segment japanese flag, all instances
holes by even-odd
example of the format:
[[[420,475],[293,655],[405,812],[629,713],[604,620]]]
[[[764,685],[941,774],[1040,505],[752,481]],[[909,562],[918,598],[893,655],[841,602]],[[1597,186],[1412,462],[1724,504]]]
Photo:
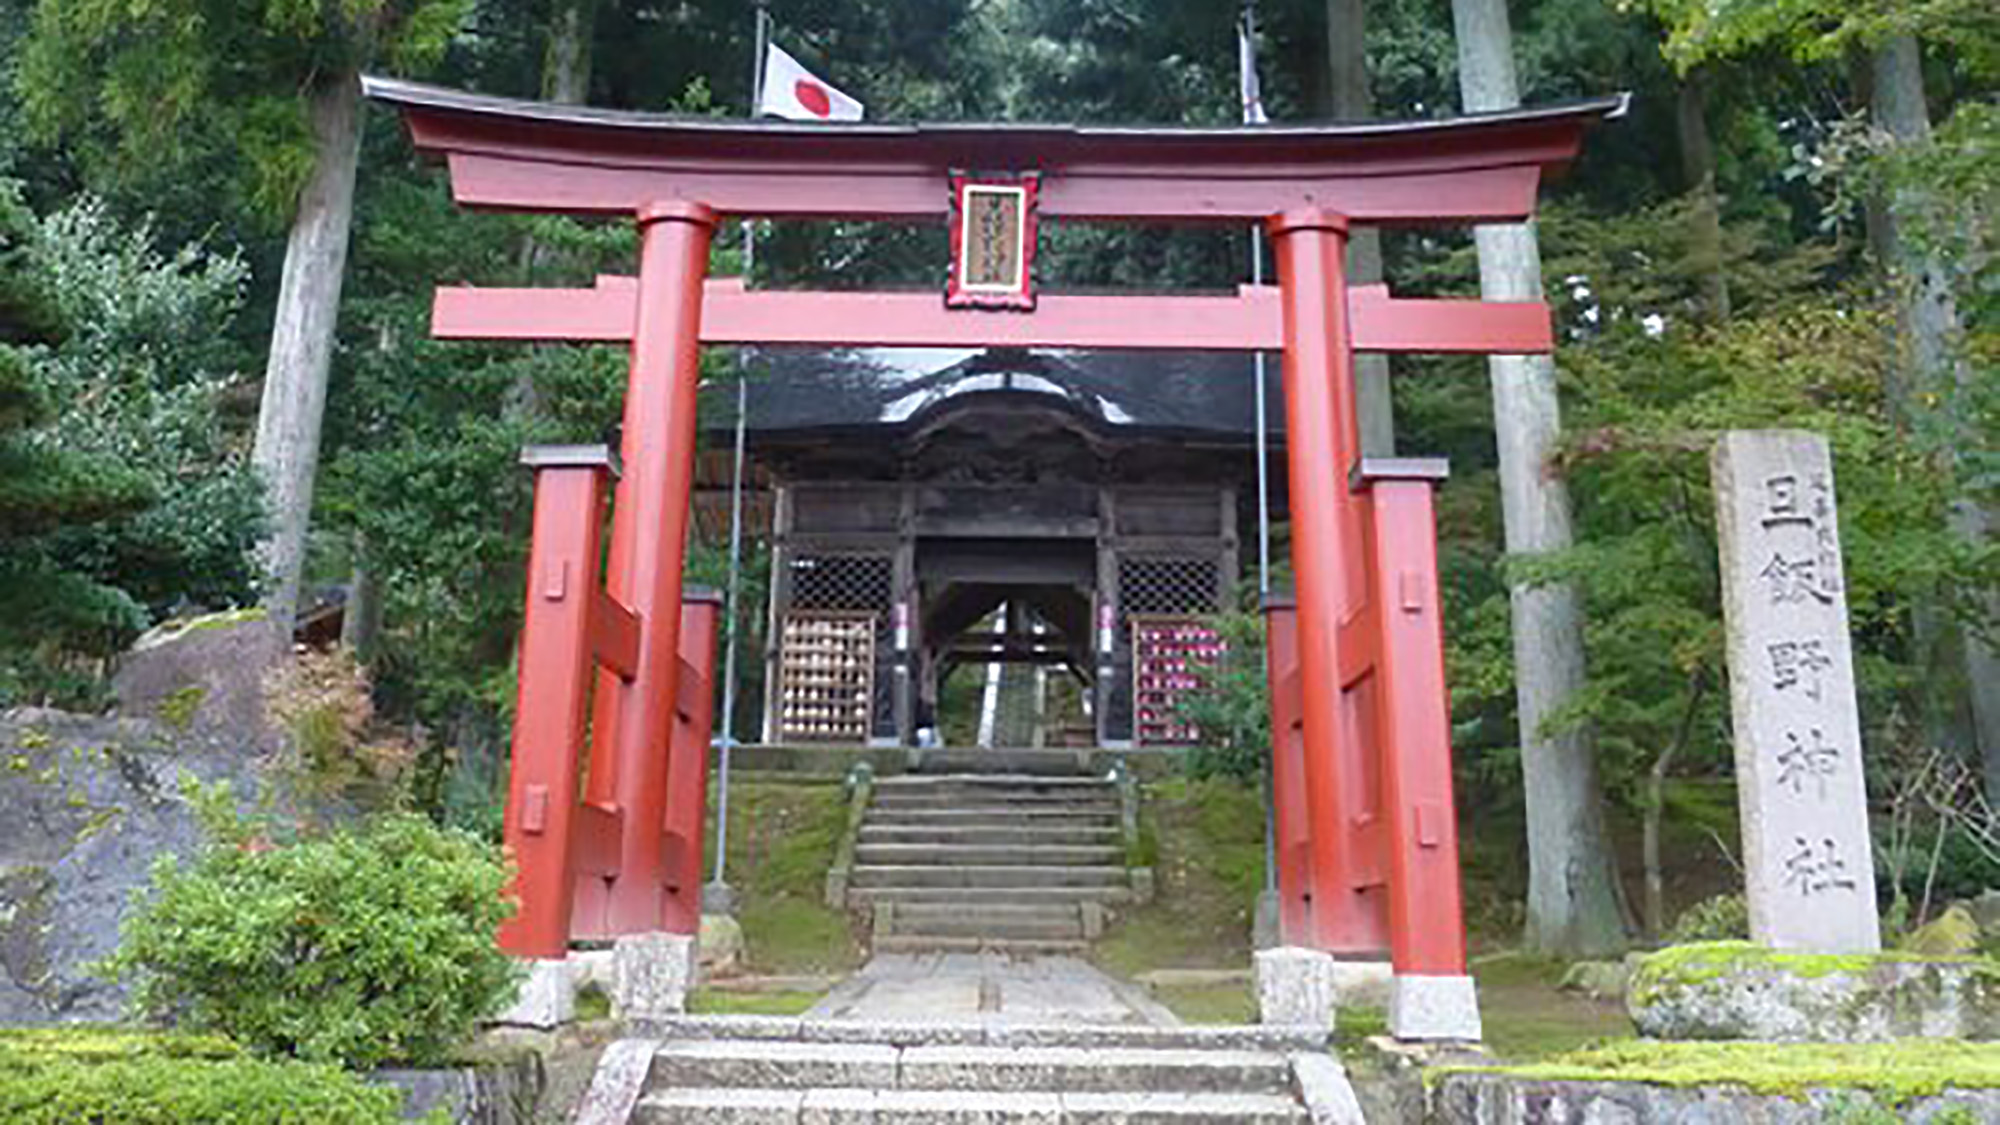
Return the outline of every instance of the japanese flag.
[[[790,55],[775,44],[770,44],[767,52],[759,113],[794,120],[823,121],[857,121],[863,118],[864,109],[861,103],[815,76]]]

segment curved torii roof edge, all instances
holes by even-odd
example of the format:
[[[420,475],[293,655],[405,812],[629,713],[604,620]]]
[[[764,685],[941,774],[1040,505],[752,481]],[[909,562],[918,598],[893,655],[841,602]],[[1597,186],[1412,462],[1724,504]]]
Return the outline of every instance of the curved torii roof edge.
[[[1553,105],[1427,121],[1225,127],[942,123],[807,123],[680,116],[516,100],[367,75],[364,94],[402,112],[418,149],[447,159],[457,202],[483,208],[593,214],[632,214],[648,202],[696,200],[727,214],[784,217],[918,218],[945,214],[951,203],[942,178],[952,169],[1042,172],[1041,214],[1053,218],[1218,221],[1254,221],[1297,207],[1327,207],[1365,224],[1520,220],[1532,214],[1541,174],[1574,159],[1586,128],[1626,113],[1629,93]]]

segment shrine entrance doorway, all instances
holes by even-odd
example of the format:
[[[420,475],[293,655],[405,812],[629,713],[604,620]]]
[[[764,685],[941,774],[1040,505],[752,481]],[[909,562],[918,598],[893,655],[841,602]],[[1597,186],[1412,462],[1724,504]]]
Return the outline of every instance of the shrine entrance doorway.
[[[506,829],[522,904],[501,942],[522,957],[564,957],[571,937],[696,932],[711,687],[701,646],[714,635],[681,592],[693,473],[700,350],[704,344],[1262,351],[1281,353],[1296,607],[1272,621],[1273,778],[1285,940],[1334,954],[1389,953],[1394,972],[1389,1030],[1402,1038],[1459,1038],[1478,1026],[1462,925],[1432,498],[1441,464],[1363,459],[1359,447],[1352,362],[1355,351],[1546,353],[1554,344],[1545,305],[1399,298],[1346,284],[1347,235],[1354,224],[1514,222],[1532,215],[1543,171],[1573,159],[1587,126],[1624,112],[1624,97],[1444,121],[1212,129],[751,122],[675,118],[497,99],[371,78],[365,92],[402,110],[417,148],[446,158],[456,199],[467,206],[633,217],[640,231],[638,274],[579,291],[439,289],[432,329],[445,338],[630,342],[622,459],[600,450],[541,451]],[[1265,224],[1275,252],[1278,284],[1221,296],[1036,294],[1032,269],[1035,218]],[[955,253],[946,293],[759,291],[706,275],[712,237],[720,217],[949,219]],[[606,493],[617,476],[608,552],[598,549]]]

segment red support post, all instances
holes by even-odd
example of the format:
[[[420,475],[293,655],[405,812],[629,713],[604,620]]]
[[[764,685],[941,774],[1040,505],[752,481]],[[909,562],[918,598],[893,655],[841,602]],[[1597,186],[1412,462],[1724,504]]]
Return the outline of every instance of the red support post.
[[[694,463],[700,312],[715,213],[703,204],[664,200],[641,208],[639,293],[623,428],[624,474],[617,489],[610,555],[610,595],[629,606],[640,618],[636,676],[599,704],[592,761],[592,793],[606,786],[624,816],[618,874],[610,887],[605,918],[612,934],[656,933],[666,920],[661,826],[666,812],[669,752],[680,660],[681,590]]]
[[[722,603],[719,592],[690,589],[683,594],[677,697],[667,776],[667,802],[662,827],[664,886],[664,931],[693,935],[699,931],[709,752],[715,703],[715,647]]]
[[[531,450],[523,457],[536,471],[532,541],[520,651],[516,717],[503,839],[516,867],[511,889],[519,909],[498,931],[501,949],[522,958],[559,959],[566,956],[571,927],[572,883],[577,869],[578,765],[594,666],[592,618],[600,596],[597,581],[605,484],[611,468],[607,451],[593,448],[561,451]]]
[[[1357,475],[1357,487],[1366,490],[1372,521],[1372,582],[1381,655],[1379,664],[1381,802],[1388,835],[1390,945],[1396,976],[1465,976],[1466,963],[1456,831],[1433,498],[1434,483],[1445,475],[1442,461],[1366,461]]]
[[[1343,789],[1360,781],[1342,770],[1342,690],[1339,628],[1360,601],[1360,519],[1346,476],[1359,451],[1344,261],[1348,224],[1343,214],[1310,207],[1276,216],[1270,224],[1280,284],[1285,346],[1283,363],[1294,568],[1297,602],[1297,639],[1306,808],[1309,821],[1312,946],[1329,951],[1368,947],[1365,906],[1355,892],[1355,856],[1344,845],[1350,832],[1341,811],[1354,801]]]

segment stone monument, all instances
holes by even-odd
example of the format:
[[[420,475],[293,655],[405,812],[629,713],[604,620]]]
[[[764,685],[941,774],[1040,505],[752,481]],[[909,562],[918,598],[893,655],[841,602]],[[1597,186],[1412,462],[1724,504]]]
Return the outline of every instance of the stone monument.
[[[1804,431],[1733,431],[1724,435],[1712,454],[1742,839],[1752,939],[1772,948],[1865,954],[1880,950],[1880,937],[1832,469],[1827,441]]]

